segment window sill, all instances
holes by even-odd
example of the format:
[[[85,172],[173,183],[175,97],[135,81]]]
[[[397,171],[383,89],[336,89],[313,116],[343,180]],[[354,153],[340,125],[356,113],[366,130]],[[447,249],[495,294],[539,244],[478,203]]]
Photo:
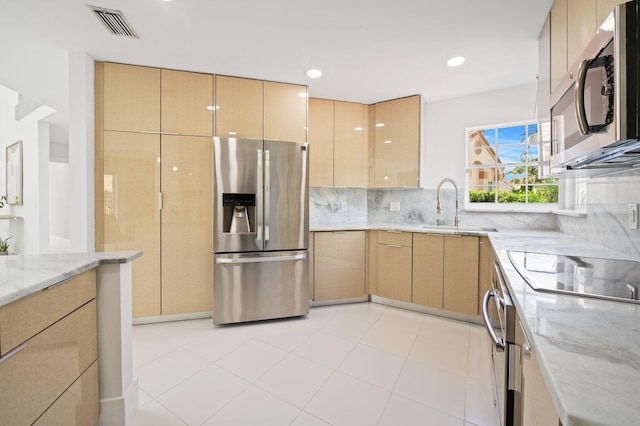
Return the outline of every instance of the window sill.
[[[468,204],[464,206],[465,211],[472,212],[501,213],[552,213],[558,210],[555,206],[534,207],[530,206],[512,206],[504,204],[498,206],[494,205],[479,206],[481,205],[470,205]]]
[[[570,210],[554,209],[556,210],[551,210],[551,214],[552,213],[559,216],[580,217],[585,217],[587,216],[587,212],[583,210]]]

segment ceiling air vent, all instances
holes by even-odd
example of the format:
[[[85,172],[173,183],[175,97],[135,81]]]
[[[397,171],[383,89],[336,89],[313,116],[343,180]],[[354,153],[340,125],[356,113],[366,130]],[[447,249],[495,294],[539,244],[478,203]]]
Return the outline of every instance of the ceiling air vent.
[[[88,5],[87,6],[103,24],[111,34],[127,37],[136,38],[140,38],[130,26],[121,11]]]

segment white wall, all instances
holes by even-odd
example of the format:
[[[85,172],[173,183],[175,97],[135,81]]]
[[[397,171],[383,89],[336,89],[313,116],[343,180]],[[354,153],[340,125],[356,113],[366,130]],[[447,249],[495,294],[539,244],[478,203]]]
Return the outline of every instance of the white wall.
[[[69,161],[70,185],[68,189],[72,195],[70,199],[70,238],[71,250],[77,252],[95,252],[94,188],[94,60],[82,52],[69,52]]]
[[[6,147],[21,140],[23,144],[23,204],[7,206],[2,210],[2,214],[19,216],[22,220],[10,220],[8,228],[5,224],[2,232],[8,232],[13,239],[10,252],[17,252],[23,254],[37,254],[49,252],[49,175],[48,171],[49,159],[49,124],[41,121],[56,111],[52,108],[42,105],[21,119],[15,121],[15,107],[19,101],[18,93],[0,85],[0,151],[6,156]],[[6,159],[0,165],[0,194],[4,194],[6,190]]]
[[[534,119],[536,96],[536,84],[532,84],[495,91],[430,103],[426,103],[422,147],[421,186],[425,188],[436,188],[439,182],[446,177],[453,178],[461,187],[465,184],[465,147],[466,139],[465,128],[472,127],[522,121]]]
[[[49,199],[50,213],[50,234],[54,237],[66,239],[70,239],[70,214],[69,210],[70,202],[70,193],[68,189],[70,185],[69,163],[51,162],[49,166],[49,171],[50,193]]]

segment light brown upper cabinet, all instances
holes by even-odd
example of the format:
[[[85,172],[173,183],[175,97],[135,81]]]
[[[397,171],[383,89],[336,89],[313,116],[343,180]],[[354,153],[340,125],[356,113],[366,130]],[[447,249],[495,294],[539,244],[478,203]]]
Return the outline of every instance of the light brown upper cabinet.
[[[343,187],[364,188],[368,187],[369,157],[368,132],[367,125],[368,119],[367,108],[364,104],[311,98],[309,102],[309,129],[308,136],[311,147],[310,186],[315,187]]]
[[[368,158],[367,124],[366,106],[358,103],[335,101],[334,108],[334,186],[364,188],[368,187],[368,173],[369,169]]]
[[[104,63],[104,130],[160,132],[160,69],[155,68],[109,63]]]
[[[551,39],[551,93],[555,90],[578,59],[580,54],[595,35],[598,28],[617,4],[625,3],[620,0],[555,0],[550,13]]]
[[[355,298],[365,296],[365,260],[366,254],[365,231],[349,231],[347,232],[315,232],[314,241],[314,266],[315,270],[314,277],[314,300],[319,301]]]
[[[570,68],[596,33],[596,0],[568,0],[567,7],[567,66]]]
[[[189,135],[212,136],[213,116],[213,75],[170,70],[122,64],[104,63],[104,130],[110,130],[140,132],[162,132]]]
[[[420,95],[382,102],[374,105],[374,115],[375,119],[374,132],[374,187],[378,188],[397,187],[417,187],[419,183],[420,133]]]
[[[229,137],[255,139],[263,139],[303,142],[307,140],[307,90],[306,86],[225,76],[216,76],[215,90],[216,94],[216,122],[214,135],[222,137]]]
[[[263,103],[264,81],[216,75],[215,79],[216,107],[215,135],[221,137],[229,137],[255,139],[263,139]]]
[[[299,142],[307,142],[307,90],[306,86],[266,81],[264,83],[264,138],[270,140],[275,140]]]
[[[568,69],[567,60],[567,0],[556,0],[553,5],[550,13],[551,49],[551,91],[552,93],[555,89],[565,77]]]
[[[213,75],[162,69],[161,74],[161,131],[168,133],[176,133],[180,135],[203,136],[211,137],[213,133],[213,112],[214,108],[213,101]]]
[[[596,23],[597,26],[601,25],[612,11],[616,5],[621,4],[626,2],[628,0],[597,0]]]
[[[332,187],[334,183],[334,101],[330,100],[309,98],[309,119],[308,140],[310,147],[309,182],[309,187]]]

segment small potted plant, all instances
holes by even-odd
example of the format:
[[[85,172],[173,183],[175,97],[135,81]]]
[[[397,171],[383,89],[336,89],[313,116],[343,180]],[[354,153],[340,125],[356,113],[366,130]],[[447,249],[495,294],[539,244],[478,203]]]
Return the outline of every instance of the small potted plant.
[[[8,253],[9,245],[8,240],[12,238],[13,237],[9,237],[4,239],[0,237],[0,255],[7,255]]]

